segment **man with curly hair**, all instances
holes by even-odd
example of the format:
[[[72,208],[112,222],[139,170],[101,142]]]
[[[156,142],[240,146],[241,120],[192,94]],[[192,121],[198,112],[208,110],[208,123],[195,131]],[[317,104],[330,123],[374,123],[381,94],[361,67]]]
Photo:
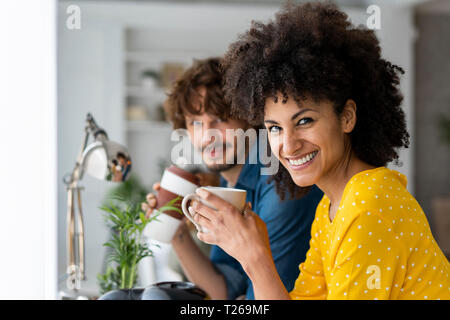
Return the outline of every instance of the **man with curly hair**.
[[[227,131],[254,129],[249,123],[241,118],[232,116],[230,106],[224,99],[222,88],[222,74],[219,67],[219,57],[195,61],[176,82],[166,102],[166,111],[175,129],[187,129],[191,142],[201,155],[204,163],[212,171],[221,174],[221,187],[232,187],[247,190],[247,200],[265,222],[269,231],[270,244],[278,273],[287,288],[292,288],[298,275],[297,264],[305,259],[310,237],[310,229],[316,207],[323,194],[316,186],[306,196],[300,199],[289,198],[282,201],[276,192],[274,182],[268,182],[269,176],[260,174],[263,167],[258,150],[259,144],[257,140],[251,145],[243,143],[244,149],[238,148],[238,143],[231,141],[235,136],[227,135]],[[209,258],[203,254],[193,240],[184,223],[173,239],[172,244],[182,267],[189,280],[204,289],[212,299],[233,299],[245,295],[246,299],[254,299],[253,288],[249,279],[238,262],[217,246],[212,246]],[[149,215],[156,204],[156,200],[153,194],[149,194],[143,208]],[[221,132],[220,142],[215,140],[209,131]],[[237,160],[244,155],[245,164]],[[252,246],[249,242],[245,250],[252,250]]]
[[[243,216],[232,206],[205,190],[197,190],[199,196],[221,210],[213,211],[198,201],[193,204],[196,222],[209,231],[196,234],[201,241],[217,245],[240,262],[253,284],[257,299],[450,299],[449,262],[434,239],[424,212],[406,188],[406,177],[394,170],[386,168],[387,163],[398,159],[397,148],[408,147],[409,140],[404,113],[400,107],[402,96],[398,88],[401,69],[382,58],[379,43],[373,31],[353,26],[346,15],[333,4],[316,2],[299,5],[288,5],[276,15],[276,19],[267,23],[256,23],[231,46],[223,61],[226,96],[235,114],[243,117],[253,124],[264,124],[268,131],[272,151],[281,162],[283,169],[274,177],[279,193],[287,189],[294,193],[299,186],[303,192],[315,184],[324,192],[312,226],[310,248],[305,262],[299,265],[300,273],[293,290],[286,288],[280,280],[273,263],[264,223],[251,209]],[[248,251],[242,246],[252,243],[252,250]]]

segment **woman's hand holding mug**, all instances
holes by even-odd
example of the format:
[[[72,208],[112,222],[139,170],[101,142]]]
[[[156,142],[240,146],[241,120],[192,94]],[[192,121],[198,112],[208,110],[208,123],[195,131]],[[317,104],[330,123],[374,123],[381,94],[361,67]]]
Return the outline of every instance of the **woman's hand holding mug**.
[[[250,203],[245,204],[245,195],[243,204],[240,208],[223,199],[223,191],[219,196],[217,191],[212,188],[198,188],[195,196],[190,194],[190,198],[197,199],[192,201],[192,205],[187,209],[186,206],[188,200],[183,201],[182,208],[185,213],[186,217],[193,221],[198,230],[197,237],[205,243],[217,245],[240,262],[243,266],[255,263],[256,257],[260,254],[271,255],[268,235],[266,225],[259,216],[252,211]],[[228,188],[219,188],[222,189],[237,190]],[[185,209],[190,210],[187,214]]]

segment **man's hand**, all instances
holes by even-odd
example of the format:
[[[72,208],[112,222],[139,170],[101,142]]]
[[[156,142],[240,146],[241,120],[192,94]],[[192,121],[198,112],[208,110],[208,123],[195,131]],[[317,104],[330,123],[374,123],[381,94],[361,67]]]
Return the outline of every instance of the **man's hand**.
[[[146,202],[141,203],[141,208],[145,213],[146,218],[149,218],[153,211],[156,207],[157,206],[157,202],[156,197],[154,193],[148,193],[146,197]],[[153,184],[153,190],[157,193],[160,189],[160,182],[157,182]]]
[[[141,203],[141,208],[145,213],[146,218],[149,218],[153,212],[157,205],[157,201],[155,193],[149,193],[146,197],[146,202]],[[176,233],[173,240],[182,240],[184,234],[189,233],[189,231],[187,227],[186,222],[190,222],[184,216],[181,221],[185,223],[181,223]],[[160,182],[155,182],[152,187],[155,192],[157,192],[161,189]]]

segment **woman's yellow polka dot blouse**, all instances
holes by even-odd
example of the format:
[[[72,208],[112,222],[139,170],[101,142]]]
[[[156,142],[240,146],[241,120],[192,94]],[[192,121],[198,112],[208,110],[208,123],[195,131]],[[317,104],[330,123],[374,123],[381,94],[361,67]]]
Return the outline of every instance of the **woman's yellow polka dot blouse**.
[[[329,219],[329,199],[325,195],[318,206],[312,228],[312,235],[306,261],[299,266],[300,274],[290,295],[292,299],[450,299],[449,262],[438,246],[432,235],[425,215],[417,202],[406,189],[406,177],[396,171],[382,167],[358,173],[347,183],[336,215],[331,223]]]

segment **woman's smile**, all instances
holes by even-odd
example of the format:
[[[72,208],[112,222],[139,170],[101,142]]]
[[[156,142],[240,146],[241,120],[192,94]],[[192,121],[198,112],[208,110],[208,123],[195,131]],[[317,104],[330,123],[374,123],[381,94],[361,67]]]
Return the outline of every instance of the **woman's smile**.
[[[299,103],[292,98],[283,100],[266,99],[264,121],[269,134],[269,140],[271,148],[280,161],[290,174],[293,181],[299,186],[305,187],[317,184],[320,188],[322,182],[326,182],[330,173],[339,167],[344,166],[350,153],[348,133],[353,129],[351,122],[346,120],[353,114],[350,101],[344,107],[341,115],[337,115],[332,102],[328,100],[316,101],[308,96]]]
[[[316,157],[319,152],[320,151],[316,150],[311,152],[297,156],[294,156],[284,157],[286,161],[288,167],[293,170],[300,170],[304,169],[308,167],[312,164]]]

